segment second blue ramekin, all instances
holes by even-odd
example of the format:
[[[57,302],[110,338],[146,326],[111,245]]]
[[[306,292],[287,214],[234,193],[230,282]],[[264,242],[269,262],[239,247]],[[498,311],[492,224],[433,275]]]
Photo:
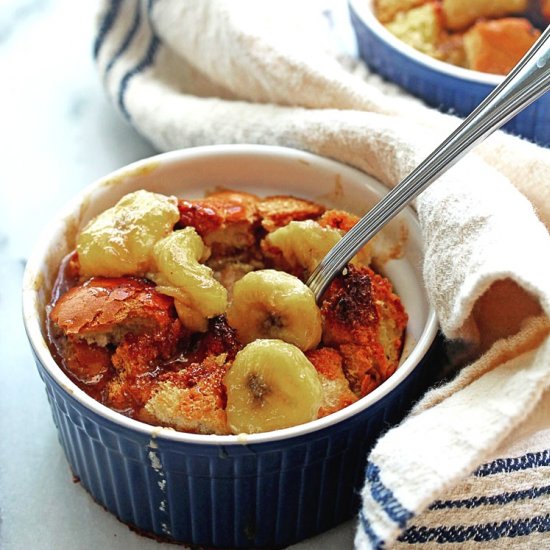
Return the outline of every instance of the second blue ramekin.
[[[456,114],[462,117],[466,116],[502,81],[504,77],[466,69],[440,61],[414,49],[394,36],[377,20],[372,9],[372,0],[349,0],[349,7],[351,22],[356,36],[359,55],[371,69],[423,100],[429,105],[444,111]],[[503,129],[513,134],[521,136],[544,146],[550,146],[550,93],[547,93],[505,125]]]

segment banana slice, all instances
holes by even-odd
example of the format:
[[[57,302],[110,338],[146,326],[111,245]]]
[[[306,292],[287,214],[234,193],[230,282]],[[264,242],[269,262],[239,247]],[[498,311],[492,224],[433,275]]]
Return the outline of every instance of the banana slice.
[[[318,223],[312,220],[292,221],[287,225],[276,230],[266,236],[265,241],[268,251],[272,246],[280,251],[284,259],[293,271],[299,268],[306,269],[310,274],[326,254],[341,238],[341,234],[338,230],[328,227],[323,227]]]
[[[255,271],[247,274],[234,284],[232,301],[227,312],[228,323],[237,330],[238,337],[244,344],[260,338],[275,338],[293,344],[304,351],[313,348],[319,344],[322,332],[321,314],[311,290],[297,278],[287,273],[269,269]]]
[[[227,393],[227,404],[226,411],[228,424],[233,433],[255,433],[285,428],[307,422],[315,419],[322,402],[322,386],[315,368],[306,357],[297,347],[279,340],[261,339],[251,343],[238,353],[224,380]]]
[[[205,331],[207,327],[207,320],[224,312],[227,306],[227,291],[214,277],[213,271],[207,266],[199,263],[207,258],[208,252],[201,238],[191,226],[182,230],[178,230],[156,243],[153,253],[157,268],[157,272],[149,276],[157,283],[156,291],[174,297],[176,309],[181,322],[192,331]]]
[[[125,195],[115,206],[103,212],[95,218],[82,230],[77,239],[77,248],[80,267],[80,274],[86,278],[93,276],[117,277],[125,275],[142,275],[152,268],[152,250],[155,243],[170,233],[179,217],[176,197],[170,197],[142,190]]]
[[[267,235],[262,243],[262,247],[266,255],[272,255],[273,251],[277,251],[285,261],[285,266],[294,272],[298,272],[305,269],[308,274],[312,273],[320,262],[330,250],[342,237],[344,231],[310,220],[303,221],[293,221]],[[371,251],[368,245],[360,250],[350,263],[361,266],[368,266],[371,261]]]

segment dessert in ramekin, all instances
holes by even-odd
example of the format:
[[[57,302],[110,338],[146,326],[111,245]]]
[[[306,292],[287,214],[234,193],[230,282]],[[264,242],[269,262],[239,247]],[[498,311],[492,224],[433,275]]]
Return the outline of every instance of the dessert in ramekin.
[[[540,36],[541,30],[533,25],[528,17],[529,2],[525,0],[475,1],[449,0],[374,0],[374,11],[378,20],[395,36],[416,49],[434,58],[459,66],[478,71],[500,75],[506,75],[528,51]]]
[[[222,187],[260,195],[296,195],[333,207],[363,214],[386,190],[365,174],[339,163],[294,150],[259,146],[215,146],[172,152],[141,161],[109,175],[92,185],[52,223],[29,260],[24,281],[24,320],[40,374],[44,380],[60,440],[75,476],[95,499],[124,522],[144,532],[171,540],[208,546],[235,547],[264,547],[289,545],[334,526],[355,513],[367,451],[383,430],[403,417],[415,398],[430,382],[425,360],[436,335],[437,322],[426,298],[421,276],[422,246],[417,220],[411,211],[405,211],[387,229],[378,243],[402,241],[407,234],[402,257],[385,263],[384,274],[391,280],[409,315],[403,353],[397,371],[373,391],[342,410],[307,423],[263,433],[228,435],[186,433],[147,424],[115,412],[83,392],[58,366],[46,342],[45,317],[59,263],[74,247],[77,233],[90,219],[116,203],[123,195],[141,189],[175,196],[200,197],[207,191]]]
[[[256,433],[291,427],[334,413],[370,393],[397,370],[408,317],[389,280],[376,271],[371,242],[364,246],[332,283],[317,305],[314,294],[305,283],[320,261],[360,218],[343,210],[327,209],[318,203],[288,195],[262,196],[220,189],[199,200],[169,196],[141,189],[123,196],[115,205],[96,216],[77,234],[76,247],[60,264],[47,317],[47,333],[52,352],[69,378],[86,393],[111,409],[143,422],[191,433],[226,435]]]

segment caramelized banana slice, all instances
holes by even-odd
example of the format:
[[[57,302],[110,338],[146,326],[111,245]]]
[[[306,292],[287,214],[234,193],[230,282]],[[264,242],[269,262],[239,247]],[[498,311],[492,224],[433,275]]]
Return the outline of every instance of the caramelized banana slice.
[[[103,212],[95,218],[82,230],[77,240],[77,249],[80,266],[80,274],[86,278],[97,276],[117,277],[125,275],[143,275],[153,267],[151,255],[153,247],[156,242],[170,233],[179,218],[179,214],[176,198],[141,190],[126,195],[114,206]]]
[[[285,428],[307,422],[315,419],[322,402],[322,386],[315,368],[297,347],[279,340],[264,339],[252,342],[239,352],[224,379],[227,393],[227,405],[226,410],[228,425],[233,433],[255,433]]]
[[[258,338],[276,338],[292,344],[305,351],[317,346],[321,338],[322,328],[320,311],[316,304],[312,291],[296,277],[276,270],[259,270],[247,274],[234,285],[232,302],[227,312],[228,324],[236,329],[239,339],[246,344]]]
[[[285,261],[293,272],[301,268],[311,273],[326,254],[342,237],[338,230],[328,227],[323,227],[318,223],[312,220],[305,221],[292,221],[287,225],[277,229],[266,236],[265,241],[268,250],[273,247],[279,250]]]
[[[342,231],[327,225],[323,226],[318,222],[311,220],[304,221],[292,221],[287,225],[276,230],[266,236],[262,244],[263,251],[269,256],[273,256],[277,265],[277,258],[282,256],[283,262],[280,267],[298,274],[305,269],[306,275],[311,273],[330,250],[342,237]],[[371,259],[369,249],[365,246],[350,262],[356,265],[368,265]]]
[[[212,269],[200,263],[205,260],[208,252],[201,238],[191,226],[173,233],[156,243],[153,253],[158,272],[151,276],[157,284],[156,291],[174,297],[176,310],[183,325],[191,331],[206,331],[208,319],[225,312],[227,305],[227,290],[214,278]]]

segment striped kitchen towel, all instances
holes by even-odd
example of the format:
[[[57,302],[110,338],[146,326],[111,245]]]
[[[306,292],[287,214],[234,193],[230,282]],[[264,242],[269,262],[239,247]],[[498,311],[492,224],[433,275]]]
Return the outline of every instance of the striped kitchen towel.
[[[494,442],[489,439],[501,413],[509,419],[509,405],[500,393],[500,386],[491,394],[492,388],[505,378],[515,379],[515,386],[523,384],[522,378],[529,377],[538,344],[541,350],[549,344],[540,344],[548,334],[548,320],[540,317],[528,322],[522,335],[514,336],[516,349],[531,349],[523,357],[517,356],[470,384],[463,380],[456,380],[462,391],[455,387],[431,391],[404,423],[381,439],[369,458],[356,541],[358,547],[403,548],[416,544],[425,547],[450,548],[458,542],[469,548],[548,548],[550,543],[550,391],[546,393],[523,422],[509,431],[509,435],[493,451]],[[457,469],[463,470],[467,455],[486,458],[470,475],[457,475]],[[504,342],[500,342],[489,354],[503,353]],[[514,397],[511,386],[507,391],[510,400]],[[399,479],[399,472],[408,471],[404,479]],[[393,446],[399,457],[391,456]],[[471,368],[479,368],[484,358]],[[407,450],[406,456],[401,456],[404,446]],[[420,503],[426,496],[430,503]],[[397,539],[394,545],[386,544]]]
[[[400,425],[383,435],[369,455],[356,534],[357,548],[445,547],[502,548],[550,548],[550,269],[550,151],[499,132],[424,192],[415,202],[426,243],[424,269],[426,286],[446,337],[469,355],[468,365],[448,384],[430,391]],[[337,159],[365,171],[389,186],[401,180],[459,121],[430,109],[374,76],[355,60],[341,57],[342,36],[334,33],[333,23],[345,7],[340,0],[258,2],[247,0],[101,0],[94,53],[99,74],[110,98],[125,118],[159,150],[220,143],[254,143],[290,146]]]
[[[526,548],[541,549],[549,547],[550,518],[549,505],[550,486],[547,471],[550,466],[550,450],[545,450],[496,459],[479,467],[468,481],[461,483],[443,499],[437,500],[424,512],[400,535],[394,548],[409,548],[414,544],[424,547],[433,546],[438,548],[453,547],[458,543],[476,548]]]

